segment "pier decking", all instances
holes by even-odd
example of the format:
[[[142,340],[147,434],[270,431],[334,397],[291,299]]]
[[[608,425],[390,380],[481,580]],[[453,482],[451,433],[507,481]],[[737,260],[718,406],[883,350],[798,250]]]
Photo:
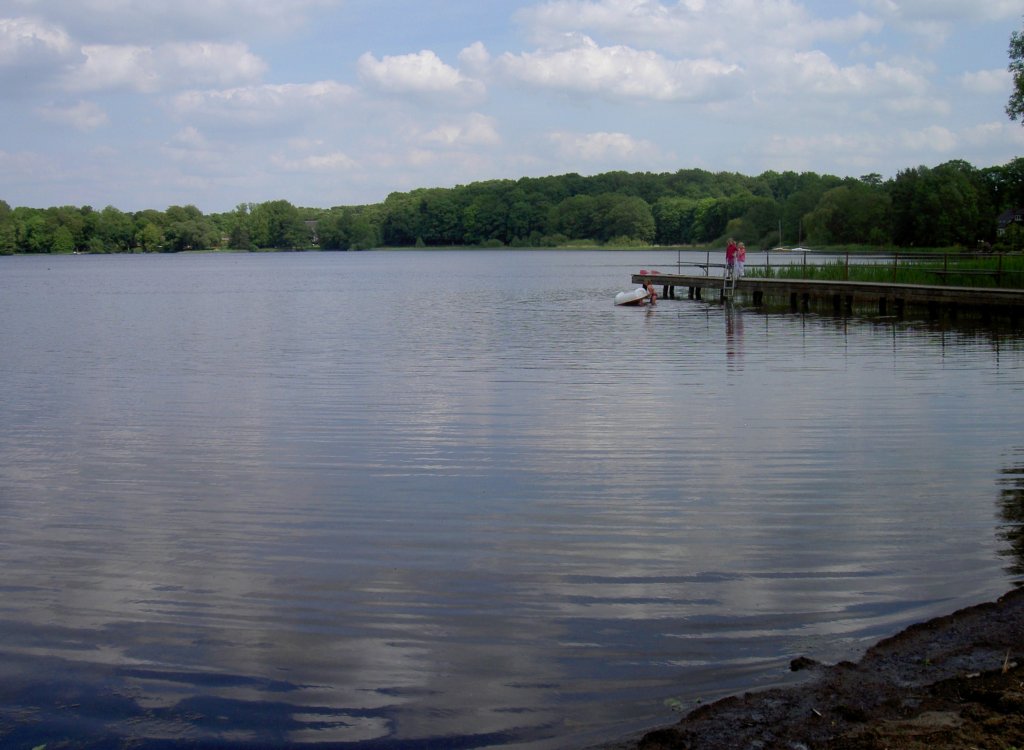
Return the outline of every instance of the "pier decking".
[[[949,307],[992,311],[1005,310],[1015,315],[1024,311],[1024,289],[865,282],[782,279],[743,277],[728,285],[721,276],[659,273],[653,274],[635,274],[631,277],[634,284],[649,281],[662,288],[662,298],[676,298],[678,288],[685,288],[690,299],[702,299],[708,292],[723,301],[731,295],[749,295],[754,305],[764,304],[765,298],[788,299],[792,309],[808,308],[812,300],[830,302],[836,311],[849,311],[856,305],[876,305],[880,313],[901,313],[906,306]]]

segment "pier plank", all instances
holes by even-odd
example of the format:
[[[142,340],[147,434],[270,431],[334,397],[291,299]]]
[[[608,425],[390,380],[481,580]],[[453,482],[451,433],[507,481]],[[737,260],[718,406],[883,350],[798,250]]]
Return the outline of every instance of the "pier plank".
[[[735,281],[734,293],[751,295],[755,304],[760,304],[766,296],[808,302],[812,299],[829,300],[848,307],[854,304],[877,304],[883,312],[890,308],[900,309],[905,305],[947,305],[971,308],[1003,308],[1016,311],[1024,308],[1024,289],[993,287],[974,287],[867,282],[784,279],[770,279],[743,277]],[[666,289],[665,297],[675,297],[674,288],[680,287],[689,289],[689,298],[703,298],[703,290],[725,291],[724,279],[719,276],[658,273],[660,274],[635,274],[631,277],[634,284],[649,281]]]

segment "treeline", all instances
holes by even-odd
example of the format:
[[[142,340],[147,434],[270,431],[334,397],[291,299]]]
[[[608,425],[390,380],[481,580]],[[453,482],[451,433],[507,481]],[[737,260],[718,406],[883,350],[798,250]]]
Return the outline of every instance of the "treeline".
[[[1024,157],[1004,165],[980,169],[957,159],[937,166],[906,169],[887,181],[875,173],[854,179],[804,172],[766,172],[756,177],[691,169],[661,174],[613,172],[587,177],[578,174],[481,182],[453,188],[422,189],[390,195],[380,204],[322,209],[297,207],[285,200],[240,205],[232,212],[205,215],[193,205],[127,213],[110,206],[98,211],[90,207],[14,208],[0,200],[0,253],[58,253],[171,252],[212,249],[363,249],[380,246],[403,247],[477,246],[548,247],[582,241],[616,246],[717,244],[730,235],[754,248],[799,243],[820,246],[840,244],[909,247],[968,247],[1009,241],[1020,247],[1016,224],[1007,232],[999,232],[999,214],[1024,206]]]

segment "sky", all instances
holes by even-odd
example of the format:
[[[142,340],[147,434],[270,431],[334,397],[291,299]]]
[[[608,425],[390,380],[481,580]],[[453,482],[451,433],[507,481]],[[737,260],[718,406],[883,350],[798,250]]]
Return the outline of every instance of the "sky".
[[[303,208],[380,203],[390,192],[574,172],[587,176],[613,170],[660,173],[692,168],[757,175],[767,170],[889,178],[904,169],[962,159],[978,167],[1004,164],[1024,153],[1024,128],[1004,113],[1013,83],[1007,69],[1009,36],[1024,26],[1023,0],[349,0],[0,0],[0,198],[12,206],[110,205],[125,211],[193,204],[205,213],[230,211],[240,204],[283,199]]]

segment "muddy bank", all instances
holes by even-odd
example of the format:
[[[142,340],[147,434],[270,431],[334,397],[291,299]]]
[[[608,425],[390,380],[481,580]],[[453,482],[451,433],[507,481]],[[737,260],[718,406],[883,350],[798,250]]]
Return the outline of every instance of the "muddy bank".
[[[813,670],[814,677],[806,684],[731,697],[698,708],[672,727],[651,731],[636,740],[613,745],[623,750],[735,750],[743,748],[801,750],[846,750],[988,748],[1006,750],[1024,745],[1024,589],[1016,589],[995,601],[964,609],[911,627],[871,647],[860,661],[824,666],[807,659],[795,659],[792,668]]]

